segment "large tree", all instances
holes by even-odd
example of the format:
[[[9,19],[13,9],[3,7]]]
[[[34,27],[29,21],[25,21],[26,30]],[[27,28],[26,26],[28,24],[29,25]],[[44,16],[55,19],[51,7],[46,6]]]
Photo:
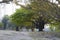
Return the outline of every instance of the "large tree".
[[[31,10],[35,13],[33,17],[33,22],[38,29],[39,27],[39,31],[43,31],[41,30],[43,29],[45,24],[48,23],[50,23],[54,21],[60,22],[60,14],[58,5],[50,2],[47,0],[36,0],[38,1],[34,0],[30,1],[30,4],[28,4],[25,6],[22,5],[17,3],[17,1],[15,0],[14,2],[18,5],[19,5],[24,8],[28,10]]]

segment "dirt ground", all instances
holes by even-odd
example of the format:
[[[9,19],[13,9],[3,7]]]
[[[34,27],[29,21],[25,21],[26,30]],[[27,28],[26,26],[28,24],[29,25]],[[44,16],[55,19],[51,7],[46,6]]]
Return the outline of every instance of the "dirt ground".
[[[60,40],[60,33],[48,32],[20,32],[7,30],[0,30],[0,40]]]

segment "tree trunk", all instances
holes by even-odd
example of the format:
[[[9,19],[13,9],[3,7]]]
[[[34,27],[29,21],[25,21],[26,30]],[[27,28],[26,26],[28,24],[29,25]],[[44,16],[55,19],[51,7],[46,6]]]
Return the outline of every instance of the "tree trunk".
[[[31,28],[32,32],[34,31],[34,28]]]
[[[39,28],[39,31],[43,31],[43,29]]]
[[[17,25],[16,27],[16,31],[19,31],[19,27]]]
[[[45,23],[44,20],[40,20],[39,25],[38,29],[39,27],[39,31],[43,31]]]
[[[39,27],[39,31],[43,31],[44,27],[44,24],[41,23]],[[41,26],[41,24],[42,24],[42,25]]]

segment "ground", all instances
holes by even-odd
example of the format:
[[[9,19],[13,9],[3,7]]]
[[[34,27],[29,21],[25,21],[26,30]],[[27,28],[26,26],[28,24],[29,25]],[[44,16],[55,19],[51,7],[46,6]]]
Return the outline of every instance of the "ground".
[[[53,33],[49,32],[21,32],[17,31],[5,30],[0,30],[0,40],[60,40],[59,36],[60,37],[59,35],[58,36],[57,33],[51,32]],[[59,34],[60,34],[59,32],[58,34]]]
[[[31,32],[30,34],[30,38],[31,37],[35,40],[60,40],[60,33],[54,32]]]

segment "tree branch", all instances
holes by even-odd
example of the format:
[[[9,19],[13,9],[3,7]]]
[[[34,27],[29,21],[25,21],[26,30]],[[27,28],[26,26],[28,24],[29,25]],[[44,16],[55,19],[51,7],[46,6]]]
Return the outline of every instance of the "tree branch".
[[[17,0],[13,0],[13,1],[15,4],[20,6],[26,9],[30,9],[32,7],[27,6],[29,7],[27,7],[18,3]]]

